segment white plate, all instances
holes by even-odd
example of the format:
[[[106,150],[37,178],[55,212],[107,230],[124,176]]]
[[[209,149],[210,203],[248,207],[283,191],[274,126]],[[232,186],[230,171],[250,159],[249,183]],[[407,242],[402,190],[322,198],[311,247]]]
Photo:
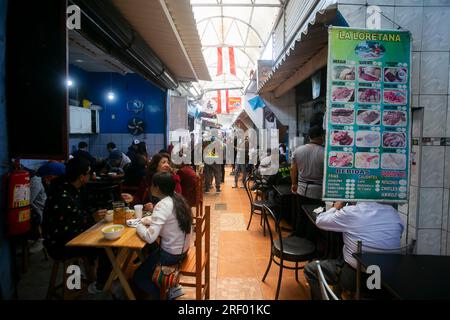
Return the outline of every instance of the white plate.
[[[130,219],[126,221],[128,227],[131,227],[136,228],[137,226],[138,224],[139,226],[140,220],[141,219]]]

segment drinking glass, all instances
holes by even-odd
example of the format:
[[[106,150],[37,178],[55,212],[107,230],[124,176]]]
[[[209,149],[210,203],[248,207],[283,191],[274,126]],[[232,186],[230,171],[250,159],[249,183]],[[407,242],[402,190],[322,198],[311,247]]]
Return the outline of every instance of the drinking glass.
[[[116,202],[113,202],[113,212],[114,210],[113,217],[113,223],[115,224],[119,224],[126,225],[126,215],[125,206],[124,202],[120,201]]]

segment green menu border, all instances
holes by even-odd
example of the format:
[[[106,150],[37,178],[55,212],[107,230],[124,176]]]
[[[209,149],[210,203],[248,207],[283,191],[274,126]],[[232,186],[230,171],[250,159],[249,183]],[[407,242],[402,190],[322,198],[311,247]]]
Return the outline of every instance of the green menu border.
[[[327,88],[326,99],[327,112],[326,113],[326,137],[325,148],[324,167],[323,200],[328,201],[332,201],[339,200],[352,202],[359,201],[377,201],[393,203],[407,203],[409,198],[410,187],[409,189],[411,166],[410,160],[411,144],[411,132],[412,128],[411,121],[411,96],[412,98],[411,89],[412,53],[412,37],[410,32],[405,30],[372,29],[345,27],[340,27],[330,26],[328,30]],[[406,113],[407,111],[406,135],[406,166],[404,170],[392,170],[395,171],[406,171],[406,176],[402,180],[406,180],[406,198],[359,198],[356,192],[354,198],[349,198],[341,197],[337,198],[326,194],[327,189],[329,168],[328,165],[328,155],[331,150],[329,142],[332,127],[331,122],[331,89],[333,85],[332,73],[333,59],[331,52],[334,42],[332,39],[333,33],[338,31],[336,30],[357,31],[369,32],[374,34],[381,33],[391,33],[408,34],[409,42],[408,78],[406,86],[407,96]],[[357,88],[355,85],[354,99],[354,126],[356,125],[357,113]],[[379,169],[360,169],[363,170],[381,170],[381,159],[382,152],[380,150]],[[381,76],[383,80],[380,83],[380,88],[383,88],[384,78],[383,68],[387,66],[382,66],[382,72]],[[355,84],[358,76],[358,64],[355,64]],[[384,105],[382,90],[380,96],[380,101],[379,105]],[[353,148],[353,164],[356,164],[356,153]],[[382,148],[382,134],[383,130],[380,130],[380,149]],[[383,115],[381,111],[380,122],[380,128],[382,128]],[[354,136],[354,144],[356,147],[356,133]],[[351,169],[359,170],[353,166]],[[354,49],[352,46],[351,52],[352,54]],[[380,43],[387,43],[379,40]],[[366,41],[364,39],[356,41]],[[344,79],[342,82],[346,82]]]

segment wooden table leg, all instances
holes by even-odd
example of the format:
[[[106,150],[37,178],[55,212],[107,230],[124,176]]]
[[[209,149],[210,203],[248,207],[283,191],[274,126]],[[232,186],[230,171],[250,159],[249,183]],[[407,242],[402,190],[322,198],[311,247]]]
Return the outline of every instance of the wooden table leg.
[[[113,282],[118,276],[114,270],[114,268],[111,272],[109,277],[104,287],[103,291],[109,291],[111,288]],[[127,250],[121,249],[120,250],[116,257],[116,261],[118,261],[118,265],[121,266],[123,261],[126,257]]]
[[[112,249],[108,247],[109,248],[105,248],[107,254],[113,267],[113,272],[118,276],[121,283],[126,293],[128,298],[131,300],[136,300],[136,298],[131,288],[128,283],[120,265],[123,260],[127,258],[131,250],[127,248],[121,248],[117,256],[118,257],[114,256]]]

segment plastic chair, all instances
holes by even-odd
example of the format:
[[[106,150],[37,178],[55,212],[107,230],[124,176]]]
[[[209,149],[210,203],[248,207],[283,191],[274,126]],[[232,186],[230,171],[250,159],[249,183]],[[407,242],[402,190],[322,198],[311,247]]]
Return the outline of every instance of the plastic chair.
[[[264,282],[267,275],[271,267],[272,261],[280,267],[275,299],[276,301],[278,299],[282,277],[282,273],[284,268],[292,270],[295,270],[296,281],[298,282],[298,270],[305,268],[299,265],[300,262],[305,262],[310,261],[315,257],[316,249],[314,243],[304,238],[292,236],[284,238],[282,236],[278,221],[271,209],[264,205],[263,210],[264,221],[267,226],[271,242],[271,256],[265,273],[262,280]],[[268,216],[270,216],[274,222],[277,235],[277,239],[273,236],[272,229],[269,223]],[[295,267],[291,267],[284,264],[286,262],[295,262]],[[276,256],[279,261],[275,260]]]
[[[381,253],[388,254],[402,254],[407,255],[414,254],[415,247],[416,241],[414,238],[411,243],[401,247],[389,249],[373,247],[372,246],[364,245],[364,249],[370,249],[365,252]],[[361,297],[361,280],[362,266],[358,259],[357,261],[356,276],[356,286],[355,299],[360,301]],[[357,254],[363,253],[363,246],[362,241],[358,240],[357,243]]]
[[[261,215],[260,225],[262,225],[263,225],[263,232],[263,233],[265,237],[265,228],[266,224],[264,220],[263,217],[263,206],[267,206],[269,208],[273,208],[277,206],[275,202],[268,200],[257,200],[256,197],[252,191],[250,185],[252,181],[251,177],[249,175],[245,181],[245,189],[250,202],[250,216],[249,221],[247,227],[247,231],[249,228],[252,220],[253,214]],[[264,222],[264,226],[263,224],[263,220]]]
[[[339,300],[339,299],[330,287],[327,282],[324,276],[320,265],[320,261],[316,259],[317,269],[317,275],[319,282],[321,294],[323,300],[330,300],[330,296],[332,300]]]

